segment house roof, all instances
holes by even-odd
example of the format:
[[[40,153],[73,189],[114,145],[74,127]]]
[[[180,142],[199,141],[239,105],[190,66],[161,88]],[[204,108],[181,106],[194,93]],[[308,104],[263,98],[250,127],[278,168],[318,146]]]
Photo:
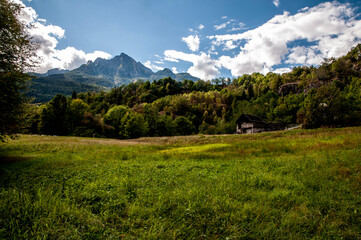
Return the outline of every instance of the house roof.
[[[266,124],[262,119],[257,116],[248,114],[242,114],[236,121],[237,124],[240,124],[246,122],[255,123],[259,123]]]

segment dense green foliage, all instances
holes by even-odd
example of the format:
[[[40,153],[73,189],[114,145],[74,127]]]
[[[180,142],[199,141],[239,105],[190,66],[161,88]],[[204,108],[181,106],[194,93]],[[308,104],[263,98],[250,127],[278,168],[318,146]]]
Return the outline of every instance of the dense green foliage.
[[[18,140],[0,145],[0,239],[7,239],[361,239],[361,233],[361,128],[302,130],[250,135],[202,136],[147,138],[136,140],[122,140],[43,136],[23,136]]]
[[[304,128],[355,126],[361,124],[361,45],[357,45],[345,56],[338,59],[330,59],[326,61],[319,67],[295,67],[290,73],[281,74],[270,73],[266,75],[255,73],[251,75],[244,75],[235,79],[231,83],[230,79],[216,79],[212,82],[199,81],[195,82],[187,80],[180,82],[167,78],[151,82],[137,82],[114,88],[109,92],[91,92],[75,94],[70,98],[58,95],[51,101],[29,112],[29,119],[33,118],[39,125],[36,131],[47,134],[125,138],[134,138],[144,136],[161,136],[184,135],[202,133],[206,134],[229,133],[234,133],[236,128],[235,122],[242,113],[257,115],[268,122],[276,122],[284,124],[302,124]],[[29,126],[27,131],[34,132],[34,122],[29,121]],[[62,98],[62,108],[58,107],[56,102]],[[80,108],[72,107],[76,103]]]
[[[30,84],[26,93],[26,96],[32,99],[32,102],[37,103],[42,103],[49,102],[56,94],[60,93],[67,96],[71,96],[73,91],[80,92],[94,91],[98,92],[105,89],[98,86],[75,81],[71,79],[64,79],[60,76],[63,74],[57,74],[50,77],[32,77]]]
[[[26,32],[23,23],[17,19],[21,9],[19,5],[7,0],[0,0],[0,141],[3,141],[6,137],[18,132],[22,116],[24,104],[26,99],[21,91],[26,88],[26,82],[29,76],[23,73],[25,68],[31,66],[31,58],[33,55],[34,47],[30,41],[29,37]]]

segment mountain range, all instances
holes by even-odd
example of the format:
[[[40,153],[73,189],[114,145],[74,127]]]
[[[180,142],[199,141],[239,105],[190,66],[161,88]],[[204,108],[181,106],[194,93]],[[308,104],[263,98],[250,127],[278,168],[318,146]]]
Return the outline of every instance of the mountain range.
[[[178,81],[182,81],[185,79],[194,81],[198,81],[199,79],[187,73],[173,73],[170,69],[166,68],[157,72],[154,72],[141,63],[136,61],[131,57],[124,53],[123,53],[108,60],[99,58],[94,61],[90,61],[73,70],[51,69],[46,74],[31,73],[34,77],[32,80],[32,84],[28,93],[28,96],[34,98],[34,102],[41,102],[48,101],[57,93],[61,93],[69,96],[75,89],[76,92],[105,90],[113,87],[131,83],[139,80],[146,81],[158,80],[163,78],[170,77]]]

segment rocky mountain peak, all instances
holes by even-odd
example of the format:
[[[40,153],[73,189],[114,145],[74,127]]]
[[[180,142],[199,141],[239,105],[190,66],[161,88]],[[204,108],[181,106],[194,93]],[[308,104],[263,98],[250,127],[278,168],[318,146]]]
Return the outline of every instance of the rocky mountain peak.
[[[171,75],[175,74],[168,68],[164,68],[164,69],[157,72],[157,73],[168,74],[173,74]]]
[[[49,76],[51,79],[51,75],[61,73],[65,73],[64,78],[69,79],[76,79],[76,81],[86,82],[90,79],[98,81],[105,80],[99,85],[108,87],[111,86],[125,84],[141,79],[142,80],[158,80],[163,78],[170,77],[178,81],[185,79],[197,81],[199,79],[185,73],[174,74],[170,69],[166,68],[155,73],[140,62],[135,61],[132,57],[124,53],[122,53],[110,59],[97,58],[95,61],[89,61],[78,68],[71,71],[55,69],[47,74],[41,76]]]

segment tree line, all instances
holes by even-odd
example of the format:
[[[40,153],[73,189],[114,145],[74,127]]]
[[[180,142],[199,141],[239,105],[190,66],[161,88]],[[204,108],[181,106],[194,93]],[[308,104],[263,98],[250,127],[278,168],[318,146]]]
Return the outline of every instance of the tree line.
[[[40,105],[31,105],[26,115],[26,123],[23,131],[29,133],[60,135],[89,136],[120,138],[135,138],[145,136],[167,136],[197,134],[199,133],[208,134],[235,133],[235,122],[242,113],[254,114],[269,122],[276,122],[286,124],[302,124],[304,128],[353,126],[361,124],[361,44],[351,50],[347,55],[337,59],[327,59],[320,67],[295,67],[291,72],[282,74],[270,73],[264,75],[259,73],[247,74],[232,80],[222,78],[212,81],[195,81],[185,80],[181,83],[169,78],[154,81],[138,82],[114,88],[108,92],[97,92],[75,93],[70,97],[58,94],[50,102]]]

